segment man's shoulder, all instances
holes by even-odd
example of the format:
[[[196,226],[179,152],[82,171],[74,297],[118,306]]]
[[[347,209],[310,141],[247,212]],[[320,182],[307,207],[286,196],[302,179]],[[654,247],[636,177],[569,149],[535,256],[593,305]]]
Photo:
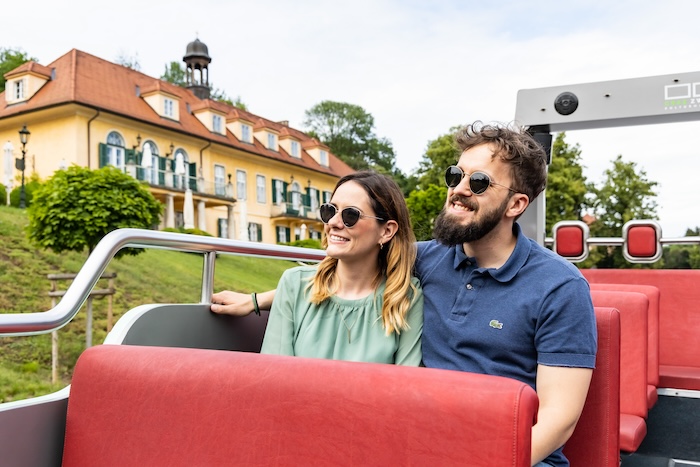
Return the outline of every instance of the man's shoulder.
[[[527,239],[531,243],[530,256],[530,265],[537,268],[544,268],[551,271],[555,274],[579,278],[583,278],[583,276],[576,266],[561,256],[531,239]]]
[[[428,253],[434,253],[438,251],[442,251],[445,252],[455,248],[452,246],[448,246],[440,243],[433,239],[434,240],[421,241],[417,242],[417,247],[418,255],[422,255]]]

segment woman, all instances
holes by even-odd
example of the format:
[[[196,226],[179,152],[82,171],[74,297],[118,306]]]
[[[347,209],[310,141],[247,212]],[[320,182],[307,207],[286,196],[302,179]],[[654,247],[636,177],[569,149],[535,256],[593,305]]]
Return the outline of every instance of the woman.
[[[383,175],[363,170],[344,177],[338,181],[330,202],[320,206],[321,219],[324,223],[325,237],[322,242],[328,256],[318,265],[297,267],[284,271],[275,292],[261,353],[357,361],[388,363],[418,366],[421,361],[421,345],[423,296],[418,280],[411,275],[416,254],[415,240],[403,194],[394,181]],[[228,303],[231,299],[230,292],[222,292],[213,296],[213,302]],[[221,312],[225,309],[214,305],[212,311]]]

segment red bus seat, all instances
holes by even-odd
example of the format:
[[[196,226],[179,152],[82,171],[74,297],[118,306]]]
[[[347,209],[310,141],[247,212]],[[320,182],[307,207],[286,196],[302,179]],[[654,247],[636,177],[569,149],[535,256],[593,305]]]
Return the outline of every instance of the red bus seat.
[[[531,432],[539,405],[535,391],[524,383],[507,378],[436,369],[268,355],[243,352],[139,346],[103,345],[86,349],[76,364],[68,402],[63,467],[102,466],[283,465],[473,465],[530,466]]]
[[[572,436],[564,447],[564,452],[573,467],[620,467],[620,419],[619,415],[620,393],[620,314],[616,308],[595,307],[598,337],[598,348],[595,368],[583,411]]]
[[[645,420],[648,414],[647,391],[648,380],[647,375],[647,338],[648,300],[646,295],[636,292],[592,290],[591,294],[594,306],[603,307],[613,307],[619,310],[620,314],[620,410],[621,417],[620,424],[620,450],[628,452],[636,452],[647,431]]]
[[[581,269],[582,273],[590,283],[620,283],[653,285],[659,289],[659,388],[700,390],[700,341],[697,337],[698,331],[698,313],[700,313],[700,270],[614,269]]]
[[[590,283],[591,290],[614,290],[638,292],[646,295],[649,301],[648,314],[648,358],[647,375],[648,379],[647,396],[647,402],[648,410],[652,408],[658,399],[657,389],[659,386],[659,308],[660,298],[659,289],[655,286],[636,284],[624,284]]]

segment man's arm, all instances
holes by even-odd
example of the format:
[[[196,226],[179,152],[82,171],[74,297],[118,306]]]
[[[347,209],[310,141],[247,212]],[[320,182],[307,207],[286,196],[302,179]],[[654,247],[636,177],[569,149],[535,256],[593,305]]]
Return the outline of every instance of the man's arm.
[[[536,383],[539,406],[537,422],[532,431],[532,441],[531,461],[534,466],[564,444],[572,435],[579,418],[585,402],[592,374],[592,369],[538,365]]]
[[[226,314],[238,316],[245,316],[254,311],[253,299],[251,294],[229,291],[224,291],[213,294],[211,299],[212,303],[210,308],[212,312],[219,314]],[[275,294],[275,289],[256,294],[257,302],[260,310],[270,310]]]

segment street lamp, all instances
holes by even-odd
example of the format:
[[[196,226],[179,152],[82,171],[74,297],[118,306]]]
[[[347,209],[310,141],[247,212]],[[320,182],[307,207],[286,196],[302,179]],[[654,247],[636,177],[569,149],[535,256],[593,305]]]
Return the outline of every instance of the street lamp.
[[[20,202],[19,207],[22,209],[26,208],[25,180],[25,164],[26,150],[25,148],[30,136],[30,132],[24,124],[22,128],[19,132],[20,137],[20,141],[22,145],[22,156],[21,160],[17,159],[16,164],[17,168],[21,170],[22,174],[21,180],[20,197]]]

